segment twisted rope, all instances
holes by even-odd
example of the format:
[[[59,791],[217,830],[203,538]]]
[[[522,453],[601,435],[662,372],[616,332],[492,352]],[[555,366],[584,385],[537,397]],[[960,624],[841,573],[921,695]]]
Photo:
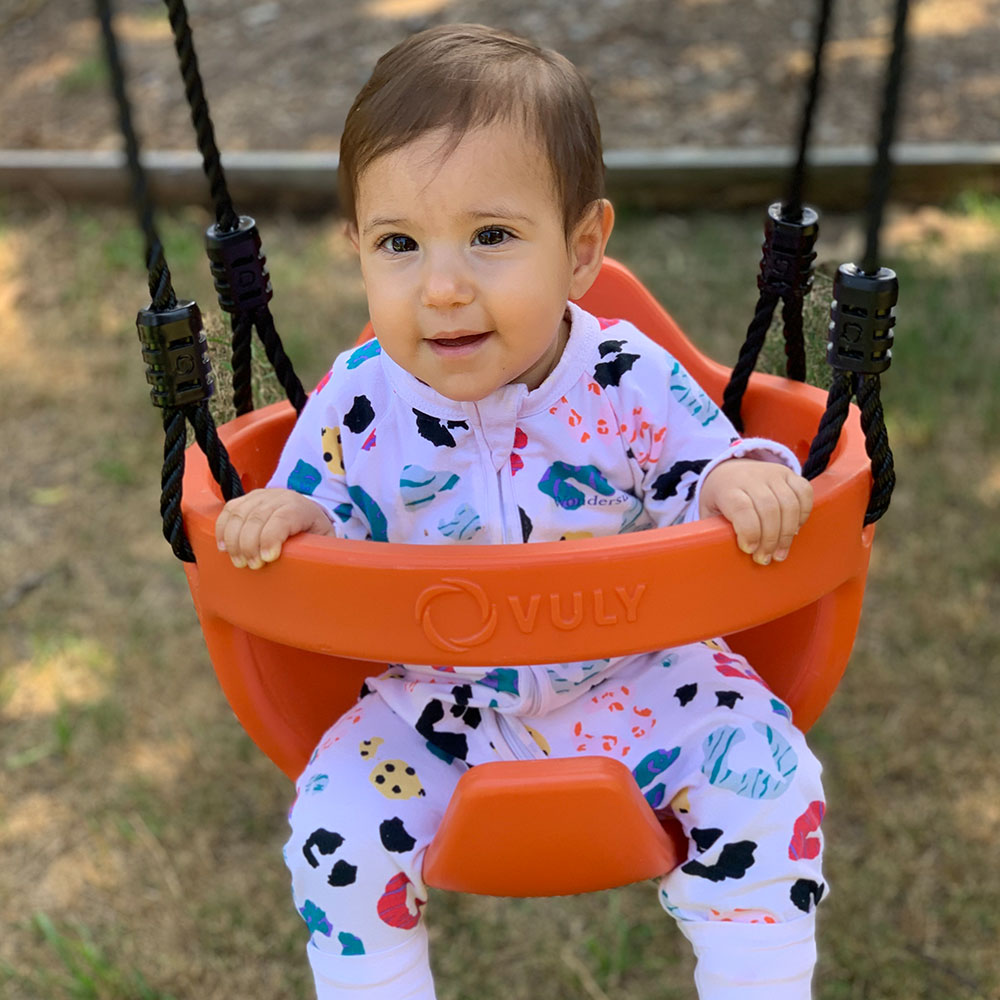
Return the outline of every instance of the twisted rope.
[[[879,268],[879,241],[885,206],[888,198],[892,171],[891,148],[898,117],[903,74],[909,0],[897,0],[892,39],[892,49],[885,80],[877,149],[876,160],[871,176],[865,251],[861,267],[866,274],[875,274]]]
[[[741,412],[742,399],[764,343],[779,299],[778,292],[766,285],[760,291],[754,315],[748,327],[746,335],[723,396],[723,411],[738,431],[743,434],[744,428]]]
[[[826,407],[816,434],[811,444],[809,453],[802,472],[803,476],[810,480],[815,478],[826,469],[830,458],[838,442],[841,430],[847,418],[853,393],[853,378],[850,372],[839,370],[834,373],[833,380],[829,389]]]
[[[308,398],[290,360],[285,353],[282,342],[276,330],[270,309],[265,305],[255,313],[258,334],[265,348],[266,354],[296,413],[300,414]]]
[[[874,522],[881,518],[888,509],[895,482],[893,455],[889,445],[880,396],[880,375],[857,375],[855,389],[861,413],[861,425],[865,435],[866,451],[871,461],[873,480],[872,490],[864,521],[866,525]]]
[[[209,110],[184,0],[165,0],[182,77],[205,173],[208,180],[220,232],[233,232],[239,228],[240,220],[228,188]],[[269,309],[262,308],[226,310],[231,312],[233,383],[234,404],[238,416],[253,410],[251,366],[252,348],[252,330],[256,330],[290,402],[299,414],[306,403],[307,395],[284,350]]]
[[[184,414],[176,409],[164,409],[162,415],[164,431],[164,457],[161,475],[161,489],[160,510],[164,536],[170,544],[176,557],[187,562],[195,562],[195,558],[184,529],[181,513],[182,485],[185,463],[186,428]]]
[[[164,439],[160,508],[164,536],[179,559],[194,563],[195,557],[184,529],[181,508],[183,478],[185,466],[186,422],[191,420],[198,441],[208,458],[210,467],[227,500],[242,493],[242,486],[217,432],[205,399],[198,404],[185,406],[164,406],[162,412]],[[163,248],[155,227],[153,206],[140,156],[138,137],[134,128],[123,64],[113,27],[111,0],[95,0],[110,73],[112,94],[116,103],[131,180],[133,201],[145,242],[145,256],[151,300],[150,311],[158,313],[170,312],[178,306]]]
[[[182,77],[205,173],[209,181],[210,193],[215,209],[217,222],[223,231],[231,231],[238,226],[238,217],[228,190],[219,150],[215,141],[214,127],[209,112],[184,0],[165,0],[172,29]]]

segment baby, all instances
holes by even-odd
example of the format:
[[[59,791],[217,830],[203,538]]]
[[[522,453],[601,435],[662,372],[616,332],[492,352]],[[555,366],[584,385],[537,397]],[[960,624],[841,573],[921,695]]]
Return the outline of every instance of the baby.
[[[258,569],[279,557],[284,540],[300,531],[377,541],[441,544],[523,543],[633,532],[720,514],[732,524],[739,548],[760,564],[783,560],[811,509],[812,493],[793,455],[779,443],[739,437],[729,422],[669,354],[626,321],[593,317],[575,304],[597,277],[614,220],[604,196],[600,134],[592,99],[579,73],[560,55],[488,27],[448,24],[414,35],[383,56],[349,112],[341,144],[340,197],[364,280],[376,339],[338,357],[297,421],[269,486],[228,503],[217,521],[217,541],[237,566]],[[651,807],[676,814],[689,837],[689,861],[659,880],[659,899],[692,944],[697,960],[695,979],[701,1000],[806,1000],[815,959],[814,910],[825,889],[820,873],[822,798],[818,765],[782,704],[742,659],[717,640],[642,655],[497,669],[395,664],[367,682],[357,705],[327,732],[300,778],[285,853],[297,908],[312,931],[308,951],[319,999],[364,996],[373,1000],[434,1000],[428,956],[421,863],[461,773],[482,761],[611,753],[629,766]],[[580,739],[598,715],[602,740]]]

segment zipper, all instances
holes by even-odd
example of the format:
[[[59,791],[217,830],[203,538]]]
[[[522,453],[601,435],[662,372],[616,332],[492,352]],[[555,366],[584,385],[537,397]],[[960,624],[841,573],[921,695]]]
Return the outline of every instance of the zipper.
[[[503,713],[495,712],[499,733],[511,754],[515,760],[534,760],[539,758],[540,752],[535,753],[521,737],[513,723],[507,719]]]

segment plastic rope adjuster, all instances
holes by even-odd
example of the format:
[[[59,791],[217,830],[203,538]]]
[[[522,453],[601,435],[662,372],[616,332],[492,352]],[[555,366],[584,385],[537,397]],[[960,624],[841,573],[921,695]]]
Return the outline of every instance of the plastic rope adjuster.
[[[238,229],[223,232],[216,223],[209,227],[206,233],[206,249],[220,305],[223,310],[231,313],[254,310],[267,304],[274,297],[260,238],[254,218],[240,215]]]
[[[141,310],[137,316],[137,329],[146,366],[146,380],[152,387],[150,395],[154,405],[161,408],[174,408],[207,400],[214,392],[215,382],[208,354],[206,337],[203,330],[200,310],[194,300],[179,301],[174,308],[164,311],[157,311],[151,308]]]
[[[834,282],[833,299],[831,303],[827,360],[836,369],[875,376],[888,369],[891,363],[892,329],[895,324],[894,308],[898,299],[898,280],[895,272],[882,266],[873,274],[864,273],[853,262],[840,265]]]
[[[757,284],[761,292],[767,287],[784,298],[790,295],[803,297],[810,291],[813,281],[813,263],[816,257],[814,250],[819,228],[817,211],[807,206],[802,207],[800,220],[789,219],[782,216],[783,207],[781,203],[774,203],[769,206],[765,223],[765,237]]]

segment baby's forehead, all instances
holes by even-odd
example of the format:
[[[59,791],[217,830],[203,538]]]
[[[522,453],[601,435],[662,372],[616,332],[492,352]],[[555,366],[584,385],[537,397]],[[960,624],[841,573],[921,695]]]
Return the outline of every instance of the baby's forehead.
[[[554,168],[549,159],[548,149],[536,131],[517,121],[497,120],[462,131],[451,128],[430,129],[373,159],[358,175],[358,193],[405,196],[408,192],[419,191],[431,186],[440,175],[450,176],[465,189],[492,185],[542,193],[557,206],[561,201]]]

